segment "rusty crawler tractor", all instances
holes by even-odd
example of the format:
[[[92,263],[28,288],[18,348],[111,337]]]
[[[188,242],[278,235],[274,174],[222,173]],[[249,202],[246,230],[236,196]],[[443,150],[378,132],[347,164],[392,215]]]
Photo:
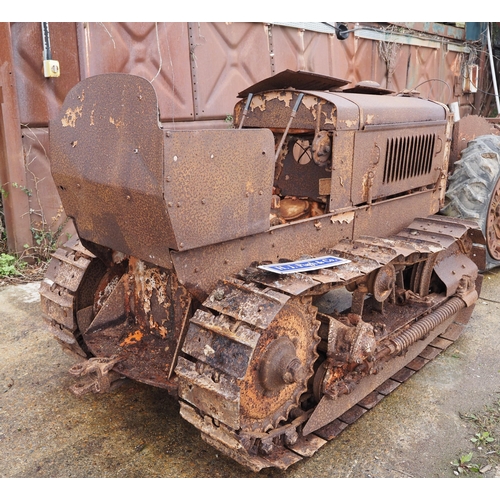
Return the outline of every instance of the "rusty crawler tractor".
[[[206,442],[255,471],[268,467],[285,468],[314,452],[459,336],[478,298],[486,242],[477,223],[436,214],[444,207],[453,121],[446,106],[408,95],[395,96],[366,84],[342,91],[348,82],[309,73],[285,71],[243,92],[234,112],[236,128],[221,130],[170,130],[159,122],[155,89],[143,78],[121,74],[105,74],[84,80],[71,90],[50,130],[52,172],[67,214],[74,220],[78,235],[55,252],[41,289],[42,307],[51,329],[64,348],[81,357],[71,372],[82,377],[73,389],[77,394],[107,390],[116,378],[127,377],[165,389],[180,400],[181,415],[199,429]],[[486,225],[497,228],[498,183]],[[499,261],[498,248],[491,244],[489,251]]]

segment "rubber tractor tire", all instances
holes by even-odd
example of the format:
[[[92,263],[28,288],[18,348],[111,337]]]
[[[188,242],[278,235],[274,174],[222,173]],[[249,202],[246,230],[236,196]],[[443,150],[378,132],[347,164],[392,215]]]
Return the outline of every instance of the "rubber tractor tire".
[[[462,152],[459,160],[455,163],[455,167],[450,177],[445,199],[445,204],[440,213],[448,216],[475,220],[481,228],[487,243],[486,250],[486,270],[500,266],[500,136],[492,135],[485,135],[472,140]]]

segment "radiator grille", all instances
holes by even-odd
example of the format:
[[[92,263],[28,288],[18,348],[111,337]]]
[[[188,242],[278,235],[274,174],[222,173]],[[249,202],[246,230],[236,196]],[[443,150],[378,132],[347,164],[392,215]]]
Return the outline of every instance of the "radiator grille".
[[[435,134],[425,134],[417,136],[389,138],[387,141],[387,149],[384,170],[383,183],[386,184],[400,181],[411,178],[429,174],[431,170],[435,139]]]

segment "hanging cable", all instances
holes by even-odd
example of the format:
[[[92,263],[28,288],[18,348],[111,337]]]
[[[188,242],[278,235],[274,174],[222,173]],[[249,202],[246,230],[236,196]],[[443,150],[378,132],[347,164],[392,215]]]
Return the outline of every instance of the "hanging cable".
[[[493,53],[491,43],[490,29],[488,23],[487,30],[487,34],[488,50],[491,69],[492,78],[495,94],[495,98],[497,110],[497,118],[500,114],[500,103],[499,99],[497,82],[496,77],[496,71],[493,59]]]

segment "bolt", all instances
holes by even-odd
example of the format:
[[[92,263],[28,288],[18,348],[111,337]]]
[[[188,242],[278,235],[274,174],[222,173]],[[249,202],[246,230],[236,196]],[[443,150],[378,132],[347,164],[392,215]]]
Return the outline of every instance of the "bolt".
[[[291,360],[282,376],[283,381],[287,384],[291,384],[298,381],[300,377],[301,369],[302,371],[302,366],[298,357]]]
[[[295,428],[293,428],[286,431],[285,432],[284,440],[286,445],[288,446],[292,445],[296,443],[298,439],[298,434]]]
[[[269,455],[273,450],[273,444],[272,439],[267,439],[262,441],[261,440],[260,449],[261,453],[264,455]]]

